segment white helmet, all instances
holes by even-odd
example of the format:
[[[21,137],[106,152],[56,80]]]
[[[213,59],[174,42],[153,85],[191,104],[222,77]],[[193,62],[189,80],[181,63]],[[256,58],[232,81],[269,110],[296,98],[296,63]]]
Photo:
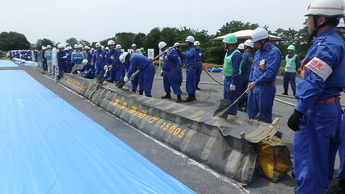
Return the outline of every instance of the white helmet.
[[[256,28],[251,34],[251,39],[254,44],[255,42],[269,38],[269,36],[267,30],[266,30],[263,28]]]
[[[82,64],[85,65],[89,62],[88,61],[87,59],[83,59]]]
[[[124,53],[120,55],[119,60],[122,62],[120,63],[124,63],[126,59],[127,55],[131,55],[127,52],[124,52]]]
[[[185,42],[189,42],[194,43],[195,40],[193,36],[188,36],[185,41]]]
[[[115,45],[115,42],[113,40],[109,40],[108,42],[108,46],[113,45]]]
[[[244,43],[240,43],[237,48],[241,50],[244,50]]]
[[[176,47],[180,46],[180,43],[176,42],[175,44],[174,42],[174,47]]]
[[[90,47],[89,46],[85,46],[84,49],[90,49]]]
[[[309,6],[307,12],[305,16],[313,15],[330,16],[336,16],[343,17],[344,15],[344,0],[314,0]]]
[[[50,49],[52,48],[51,45],[46,45],[48,46],[45,48]]]
[[[116,47],[116,49],[121,49],[122,48],[120,44],[117,44]]]
[[[168,45],[164,42],[162,41],[158,44],[159,50],[160,50]]]
[[[109,47],[105,47],[105,50],[109,51]]]
[[[96,46],[97,47],[101,47],[101,44],[100,43],[96,43],[95,47]]]
[[[64,48],[65,47],[61,44],[58,44],[57,48],[58,46],[58,49]]]
[[[132,44],[132,47],[136,47],[136,44]]]
[[[245,41],[244,44],[245,45],[249,47],[254,48],[254,46],[253,42],[249,39]]]
[[[194,46],[200,46],[200,42],[199,41],[195,41],[194,44]]]
[[[80,45],[76,44],[74,46],[75,49],[79,48],[79,46]]]

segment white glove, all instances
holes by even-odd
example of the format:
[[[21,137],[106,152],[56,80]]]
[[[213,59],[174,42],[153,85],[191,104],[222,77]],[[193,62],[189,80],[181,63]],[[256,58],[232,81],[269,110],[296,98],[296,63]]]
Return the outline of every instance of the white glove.
[[[165,60],[168,60],[169,59],[167,55],[165,58]]]
[[[105,72],[108,68],[108,66],[106,64],[104,67]]]
[[[69,54],[66,54],[66,56],[69,56]]]
[[[127,75],[124,77],[124,81],[127,82],[129,79]]]
[[[162,69],[160,75],[163,76],[163,71]]]
[[[230,91],[235,91],[236,90],[236,86],[232,84],[230,86]]]
[[[68,57],[66,56],[61,57],[65,59]]]

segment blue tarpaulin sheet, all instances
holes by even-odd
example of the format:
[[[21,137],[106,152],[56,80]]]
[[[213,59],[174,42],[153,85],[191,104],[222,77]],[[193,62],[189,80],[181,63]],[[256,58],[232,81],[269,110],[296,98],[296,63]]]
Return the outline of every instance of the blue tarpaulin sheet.
[[[0,67],[18,67],[18,65],[9,60],[0,60]]]
[[[195,193],[186,186],[163,171],[113,135],[42,85],[24,71],[20,70],[0,70],[0,193],[101,193]]]
[[[29,64],[23,61],[19,62],[15,62],[18,64],[26,66],[34,66],[31,64]]]

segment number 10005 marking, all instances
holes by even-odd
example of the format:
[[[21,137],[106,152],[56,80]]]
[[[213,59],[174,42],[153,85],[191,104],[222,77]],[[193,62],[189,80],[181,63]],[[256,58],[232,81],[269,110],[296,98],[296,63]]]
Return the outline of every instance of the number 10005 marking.
[[[171,133],[176,136],[177,134],[179,138],[182,138],[185,134],[187,130],[182,130],[181,128],[177,128],[176,126],[171,124],[171,123],[164,122],[161,126],[160,128]]]

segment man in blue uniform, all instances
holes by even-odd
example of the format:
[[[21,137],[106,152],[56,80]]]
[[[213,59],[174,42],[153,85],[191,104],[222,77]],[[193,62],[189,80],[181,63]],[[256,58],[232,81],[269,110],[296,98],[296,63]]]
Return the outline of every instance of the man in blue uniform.
[[[178,55],[176,50],[175,49],[167,50],[168,48],[167,44],[164,42],[160,42],[158,45],[159,49],[163,52],[167,52],[163,55],[163,63],[162,67],[163,73],[163,81],[164,89],[166,93],[166,95],[161,97],[163,99],[170,99],[171,97],[171,91],[170,86],[173,90],[175,95],[177,95],[177,99],[176,102],[182,102],[181,95],[182,92],[180,88],[179,81],[179,72],[177,64],[178,64]]]
[[[93,64],[95,64],[95,78],[96,78],[100,75],[104,75],[104,71],[105,61],[106,53],[102,48],[101,44],[100,43],[96,43],[96,49],[97,49],[94,53],[92,61],[93,61]]]
[[[201,75],[203,68],[202,61],[203,63],[203,51],[200,47],[200,42],[195,40],[194,45],[196,52],[196,75],[195,86],[196,90],[200,90],[200,87],[199,89],[198,85],[200,81]]]
[[[295,131],[294,142],[294,156],[295,178],[298,186],[296,193],[303,193],[324,194],[328,185],[333,179],[333,175],[335,158],[338,147],[342,112],[339,100],[340,93],[345,85],[345,79],[344,75],[345,69],[345,46],[344,42],[336,32],[336,27],[341,17],[344,17],[344,0],[314,0],[308,8],[306,16],[308,17],[307,24],[311,39],[315,37],[309,50],[302,63],[302,69],[296,89],[296,96],[298,102],[293,113],[288,120],[288,127]]]
[[[143,92],[144,90],[146,96],[148,97],[152,97],[151,93],[155,72],[155,68],[153,62],[145,56],[143,55],[137,55],[131,56],[130,53],[124,52],[120,57],[121,62],[125,64],[130,64],[130,67],[128,73],[124,78],[124,81],[127,82],[132,75],[132,74],[138,70],[142,71],[138,74],[142,74],[143,86]]]
[[[122,64],[119,58],[121,54],[118,50],[115,49],[115,43],[113,40],[109,40],[108,43],[109,50],[106,54],[106,58],[105,61],[109,68],[111,65],[110,71],[110,75],[106,81],[113,83],[114,81],[117,82],[121,79],[122,73]]]
[[[288,53],[285,58],[285,62],[286,62],[284,71],[283,80],[283,84],[284,90],[283,95],[288,95],[288,89],[289,83],[290,83],[293,94],[295,97],[296,85],[296,72],[299,68],[301,64],[299,58],[295,53],[294,55],[295,50],[295,46],[293,45],[289,45],[287,49]]]
[[[79,69],[80,72],[84,72],[82,74],[82,77],[89,79],[94,79],[95,71],[95,70],[94,66],[89,63],[87,59],[84,59],[82,62],[83,66],[84,65],[82,69]]]
[[[65,52],[64,50],[64,46],[60,44],[59,43],[58,48],[59,50],[57,54],[58,64],[58,69],[59,71],[58,78],[61,78],[63,74],[65,69],[66,69],[66,64],[67,66],[66,61],[67,57]]]
[[[269,40],[269,36],[267,31],[263,28],[257,28],[252,32],[251,37],[255,48],[258,49],[255,54],[249,78],[250,82],[247,89],[249,90],[247,106],[247,112],[250,119],[255,119],[259,112],[261,116],[260,121],[271,123],[272,121],[272,112],[274,99],[276,91],[276,87],[275,82],[278,71],[280,66],[281,58],[281,53],[278,48],[273,45]]]
[[[251,40],[247,40],[243,43],[244,47],[244,52],[242,55],[241,78],[242,76],[241,87],[240,92],[241,94],[245,92],[248,86],[249,82],[249,77],[253,60],[253,50],[254,46]],[[246,94],[244,94],[242,98],[238,100],[238,110],[242,111],[247,112],[247,105],[248,95]]]
[[[188,94],[188,96],[186,100],[183,101],[185,102],[191,102],[194,100],[196,100],[195,91],[196,91],[195,87],[196,71],[196,56],[195,58],[196,51],[194,47],[193,46],[193,42],[194,44],[195,40],[193,36],[188,36],[185,41],[186,41],[186,51],[181,53],[181,52],[179,49],[178,52],[180,52],[180,55],[186,66],[186,90]]]

